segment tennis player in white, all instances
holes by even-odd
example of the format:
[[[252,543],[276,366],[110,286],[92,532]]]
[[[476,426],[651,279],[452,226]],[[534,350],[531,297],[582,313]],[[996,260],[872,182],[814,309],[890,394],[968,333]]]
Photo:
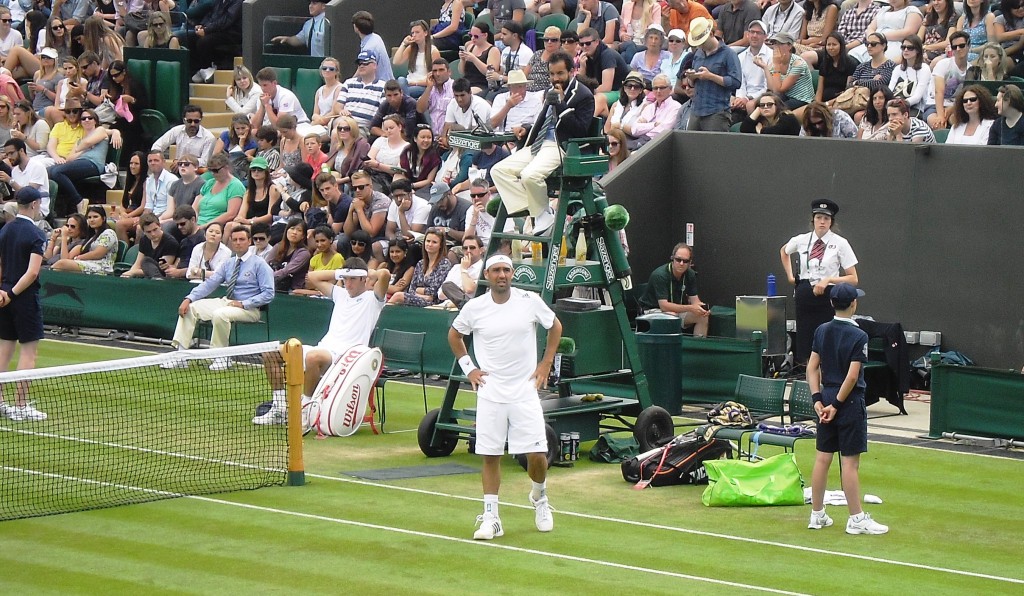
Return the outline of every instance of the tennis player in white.
[[[538,390],[546,383],[563,329],[554,313],[538,295],[511,286],[513,267],[510,257],[498,254],[490,257],[485,264],[485,276],[491,291],[467,302],[453,323],[448,336],[450,346],[462,369],[477,392],[476,453],[483,456],[482,480],[484,496],[484,513],[478,517],[474,539],[488,540],[504,534],[498,511],[498,496],[500,484],[500,462],[506,442],[510,453],[526,454],[532,486],[529,499],[535,510],[535,520],[538,531],[547,532],[553,530],[553,517],[546,492],[547,446],[544,420]],[[547,329],[546,347],[542,359],[538,363],[536,328],[537,323]],[[476,364],[468,354],[463,336],[472,334]]]

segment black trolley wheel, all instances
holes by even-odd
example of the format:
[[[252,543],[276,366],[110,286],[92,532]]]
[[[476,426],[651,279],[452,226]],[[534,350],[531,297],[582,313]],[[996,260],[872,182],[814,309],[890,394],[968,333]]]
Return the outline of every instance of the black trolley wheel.
[[[445,457],[451,455],[457,445],[458,440],[456,437],[445,434],[438,445],[434,446],[431,445],[435,433],[435,429],[440,413],[440,409],[435,409],[427,413],[421,421],[417,430],[417,439],[419,447],[424,454],[428,457]]]
[[[633,430],[633,434],[639,445],[641,453],[660,446],[664,444],[674,436],[675,429],[672,417],[667,410],[659,406],[651,406],[641,411],[637,417]]]

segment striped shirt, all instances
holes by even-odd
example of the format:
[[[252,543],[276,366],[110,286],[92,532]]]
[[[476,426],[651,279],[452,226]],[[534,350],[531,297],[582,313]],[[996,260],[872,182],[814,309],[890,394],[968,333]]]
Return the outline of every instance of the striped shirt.
[[[808,64],[799,56],[794,53],[791,57],[786,73],[781,73],[783,79],[794,75],[798,77],[797,81],[789,90],[785,95],[789,98],[809,103],[815,100],[815,93],[811,73]],[[776,70],[773,62],[769,72],[771,76],[778,74]]]
[[[386,81],[379,79],[366,84],[357,77],[353,77],[343,82],[338,97],[337,102],[347,109],[362,128],[368,129],[379,108],[384,95],[384,86]]]
[[[935,143],[936,141],[933,133],[930,127],[923,121],[917,118],[910,118],[910,125],[909,132],[901,135],[904,142],[911,142],[916,137],[922,137],[920,142],[927,143]]]
[[[895,65],[891,60],[887,60],[877,68],[872,68],[870,59],[858,65],[854,71],[852,76],[854,85],[867,87],[873,91],[889,85]],[[877,75],[881,75],[879,79],[873,78]]]

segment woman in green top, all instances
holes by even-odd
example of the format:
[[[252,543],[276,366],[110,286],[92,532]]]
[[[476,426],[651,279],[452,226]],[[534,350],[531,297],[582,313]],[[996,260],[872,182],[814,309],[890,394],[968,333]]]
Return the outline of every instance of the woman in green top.
[[[237,217],[246,190],[244,186],[233,174],[226,154],[221,153],[212,155],[208,162],[208,170],[214,177],[206,182],[201,189],[192,206],[198,215],[197,221],[201,228],[214,221],[223,225]]]
[[[794,54],[793,49],[794,40],[788,33],[780,32],[771,36],[766,43],[773,49],[773,56],[770,64],[759,57],[754,57],[754,63],[765,71],[767,89],[784,97],[786,106],[792,110],[796,110],[813,101],[815,94],[811,72],[806,62],[798,55]]]

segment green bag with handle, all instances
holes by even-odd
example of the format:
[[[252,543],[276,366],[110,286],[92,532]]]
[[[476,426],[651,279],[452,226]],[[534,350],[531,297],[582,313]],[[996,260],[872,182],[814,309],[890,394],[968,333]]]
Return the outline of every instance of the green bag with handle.
[[[780,505],[804,505],[803,480],[793,453],[784,453],[756,462],[741,460],[720,459],[704,461],[704,465],[707,472],[709,483],[702,496],[702,503],[706,506],[757,506]]]

